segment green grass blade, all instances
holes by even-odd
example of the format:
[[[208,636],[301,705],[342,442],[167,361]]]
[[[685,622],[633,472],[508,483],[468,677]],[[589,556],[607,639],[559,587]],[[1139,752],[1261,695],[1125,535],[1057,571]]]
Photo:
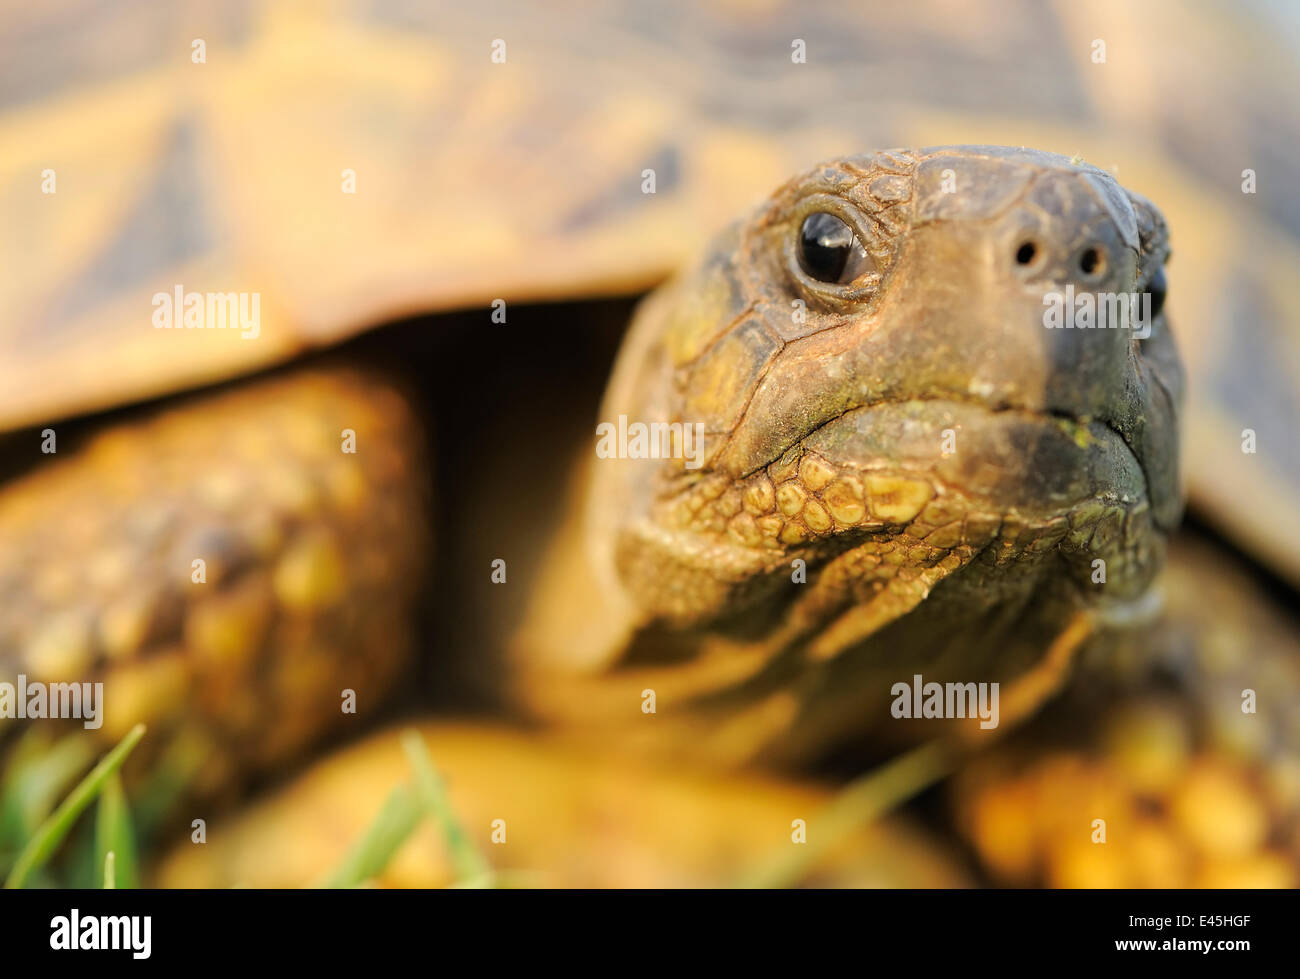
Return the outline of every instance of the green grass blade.
[[[103,889],[116,889],[115,858],[114,852],[110,850],[105,856],[103,867]]]
[[[353,847],[337,868],[319,886],[327,888],[348,888],[358,886],[380,874],[399,847],[404,843],[416,827],[424,814],[423,806],[409,787],[399,786],[390,794],[381,810],[364,835]]]
[[[416,730],[408,730],[402,734],[401,743],[416,774],[417,791],[426,810],[437,820],[445,840],[457,883],[462,886],[491,886],[482,882],[491,879],[493,870],[490,863],[473,844],[458,820],[445,790],[445,786],[428,753],[426,745]]]
[[[21,851],[5,883],[5,888],[20,888],[25,884],[31,873],[46,862],[66,836],[81,813],[97,796],[110,776],[116,773],[145,734],[144,724],[137,724],[92,770],[37,829]]]
[[[74,734],[51,743],[47,737],[33,736],[22,738],[5,761],[7,769],[0,792],[0,849],[14,856],[44,818],[49,815],[58,799],[94,759],[95,751],[91,740],[81,734]]]
[[[750,872],[739,883],[740,887],[767,888],[792,886],[804,878],[818,859],[861,827],[878,818],[948,774],[956,760],[953,751],[943,743],[933,742],[919,747],[849,783],[815,818],[809,821],[808,842],[791,846],[791,852],[785,853]]]
[[[139,886],[138,862],[130,810],[127,804],[120,774],[114,772],[105,782],[99,798],[95,830],[95,868],[104,871],[108,858],[113,859],[115,886],[122,888],[135,888]],[[105,887],[109,887],[105,870]]]

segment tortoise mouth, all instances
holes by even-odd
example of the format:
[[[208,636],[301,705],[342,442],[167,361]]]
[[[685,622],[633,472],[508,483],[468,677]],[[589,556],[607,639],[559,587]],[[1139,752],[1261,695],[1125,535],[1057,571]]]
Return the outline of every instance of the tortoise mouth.
[[[1103,558],[1104,601],[1130,598],[1146,587],[1159,564],[1165,533],[1154,520],[1143,465],[1118,430],[1099,420],[1082,421],[1056,413],[956,401],[914,399],[860,406],[847,410],[790,444],[776,460],[738,477],[719,467],[663,485],[655,503],[655,525],[682,536],[700,561],[715,559],[720,536],[737,567],[769,569],[795,555],[825,558],[851,552],[865,574],[882,565],[913,578],[928,568],[953,569],[979,558],[1009,577],[1034,573],[1040,559],[1054,553],[1066,561],[1071,579],[1085,589]]]
[[[1080,418],[1058,409],[1038,410],[945,399],[914,399],[856,407],[817,427],[798,442],[799,449],[824,459],[833,469],[866,473],[887,471],[930,482],[937,495],[957,496],[988,512],[1014,512],[1045,518],[1064,513],[1080,503],[1100,499],[1132,507],[1150,503],[1148,482],[1142,458],[1122,432],[1101,418]]]
[[[730,543],[736,565],[761,569],[795,554],[829,556],[853,552],[867,574],[884,564],[909,577],[930,568],[953,570],[981,556],[1003,575],[1033,574],[1039,559],[1055,552],[1067,562],[1072,580],[1086,588],[1099,557],[1108,568],[1104,601],[1130,598],[1146,587],[1159,562],[1165,532],[1154,521],[1142,464],[1116,428],[1095,420],[1084,422],[1053,413],[941,400],[906,400],[851,408],[793,443],[776,461],[738,478],[721,469],[687,480],[658,500],[660,526],[685,532],[699,554],[714,553],[718,534]]]

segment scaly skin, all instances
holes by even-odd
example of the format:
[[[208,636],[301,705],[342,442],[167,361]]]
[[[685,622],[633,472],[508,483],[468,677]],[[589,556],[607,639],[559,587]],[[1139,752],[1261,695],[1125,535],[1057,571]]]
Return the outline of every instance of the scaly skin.
[[[194,789],[228,788],[234,777],[281,763],[344,719],[342,690],[354,689],[358,713],[375,708],[409,657],[420,567],[428,553],[419,432],[402,396],[384,381],[355,371],[312,367],[182,402],[100,430],[80,447],[65,443],[0,493],[0,680],[104,682],[101,736],[112,742],[143,720],[154,748],[189,744],[203,760]],[[355,431],[356,453],[343,452],[345,428]],[[205,582],[194,581],[194,560],[206,561]]]
[[[1066,288],[1103,293],[1143,292],[1169,253],[1160,212],[1094,168],[1036,151],[960,147],[880,153],[825,164],[789,182],[756,212],[723,233],[698,268],[646,301],[622,349],[600,419],[700,424],[704,433],[703,465],[688,469],[682,459],[592,459],[579,512],[560,541],[516,650],[522,668],[521,695],[538,712],[698,758],[800,760],[850,738],[869,736],[880,745],[934,736],[934,725],[889,723],[888,690],[919,671],[927,680],[1000,682],[1013,719],[1027,713],[1063,679],[1070,655],[1088,637],[1096,613],[1137,603],[1160,565],[1166,537],[1180,518],[1176,424],[1182,372],[1161,312],[1144,341],[1125,329],[1049,330],[1043,326],[1044,294]],[[803,269],[796,253],[802,221],[821,211],[846,221],[867,256],[862,274],[844,285],[820,282]],[[658,698],[652,722],[640,712],[644,690]],[[1091,275],[1080,264],[1087,248],[1102,256]],[[806,563],[807,584],[791,583],[794,562]],[[1034,243],[1033,262],[1016,258],[1025,242]],[[1105,561],[1105,583],[1093,581],[1097,560]]]

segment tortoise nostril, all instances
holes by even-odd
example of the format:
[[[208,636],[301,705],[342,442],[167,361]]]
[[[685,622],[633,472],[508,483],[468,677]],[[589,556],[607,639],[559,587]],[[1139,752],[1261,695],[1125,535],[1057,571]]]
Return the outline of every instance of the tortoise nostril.
[[[1080,255],[1079,266],[1082,273],[1087,276],[1093,276],[1099,274],[1104,270],[1105,262],[1104,256],[1100,249],[1093,247],[1089,247]]]
[[[1033,241],[1024,241],[1019,246],[1016,253],[1016,260],[1019,265],[1030,265],[1034,260],[1037,254],[1037,247]]]

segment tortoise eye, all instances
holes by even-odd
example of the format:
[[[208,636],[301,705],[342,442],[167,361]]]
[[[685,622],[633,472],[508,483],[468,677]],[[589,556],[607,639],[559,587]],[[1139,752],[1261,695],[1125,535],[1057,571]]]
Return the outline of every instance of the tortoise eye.
[[[862,271],[862,265],[869,261],[852,228],[840,218],[828,212],[818,212],[810,215],[803,221],[798,245],[798,260],[804,272],[818,281],[832,283],[848,281]]]

